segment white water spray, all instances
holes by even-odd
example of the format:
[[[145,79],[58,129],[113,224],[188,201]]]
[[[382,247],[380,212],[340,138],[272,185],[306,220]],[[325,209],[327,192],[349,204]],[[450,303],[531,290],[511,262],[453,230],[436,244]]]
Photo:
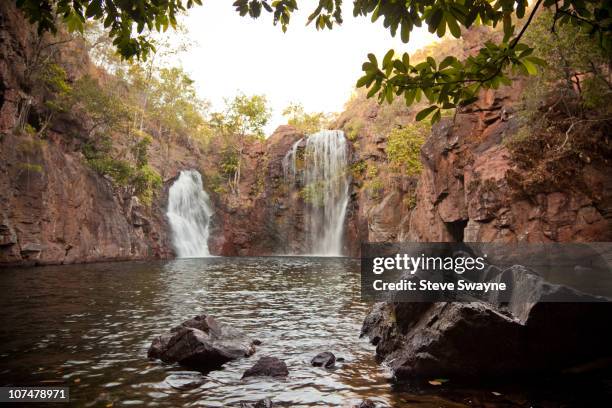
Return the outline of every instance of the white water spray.
[[[178,178],[169,189],[168,208],[167,215],[172,232],[172,241],[178,258],[203,257],[210,256],[208,245],[210,219],[213,213],[209,196],[204,190],[200,173],[194,170],[181,171]]]
[[[345,216],[349,198],[348,153],[347,143],[343,131],[333,130],[326,130],[311,135],[306,139],[302,161],[302,196],[307,203],[306,214],[307,227],[309,231],[310,247],[311,253],[315,255],[336,256],[342,255],[342,248]],[[294,144],[283,160],[283,165],[286,179],[294,185],[298,174],[297,163],[298,148],[302,140]]]

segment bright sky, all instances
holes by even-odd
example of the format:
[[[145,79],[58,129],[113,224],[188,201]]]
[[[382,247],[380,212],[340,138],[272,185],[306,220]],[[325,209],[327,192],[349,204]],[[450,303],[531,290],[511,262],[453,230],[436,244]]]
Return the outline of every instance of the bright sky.
[[[207,1],[203,6],[190,9],[183,22],[196,44],[189,53],[181,55],[182,65],[196,82],[200,96],[210,101],[215,109],[222,109],[224,98],[231,97],[240,91],[248,95],[265,93],[273,111],[272,119],[266,129],[268,134],[287,121],[282,116],[282,110],[291,102],[302,103],[306,111],[340,112],[354,89],[355,82],[361,75],[361,65],[366,60],[368,52],[374,52],[380,59],[388,49],[392,48],[399,52],[413,52],[437,38],[422,29],[413,31],[409,44],[403,44],[398,36],[393,39],[380,20],[372,24],[368,18],[352,18],[352,4],[346,3],[344,9],[345,20],[342,26],[335,26],[333,30],[318,31],[312,26],[305,26],[306,20],[316,2],[304,2],[304,8],[293,14],[287,32],[283,34],[281,28],[272,24],[272,16],[265,12],[256,20],[238,15],[229,1]]]

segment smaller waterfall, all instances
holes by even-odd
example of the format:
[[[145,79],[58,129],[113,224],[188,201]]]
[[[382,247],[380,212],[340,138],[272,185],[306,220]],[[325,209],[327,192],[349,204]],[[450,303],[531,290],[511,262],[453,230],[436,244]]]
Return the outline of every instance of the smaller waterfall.
[[[194,170],[186,170],[180,172],[178,179],[174,182],[169,191],[167,215],[172,232],[172,241],[178,258],[201,257],[210,256],[208,245],[210,219],[213,213],[209,196],[204,190],[200,173]]]

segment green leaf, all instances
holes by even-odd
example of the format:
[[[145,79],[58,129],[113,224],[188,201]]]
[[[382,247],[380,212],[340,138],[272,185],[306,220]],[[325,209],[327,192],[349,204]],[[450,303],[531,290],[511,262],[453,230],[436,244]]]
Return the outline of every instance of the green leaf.
[[[456,58],[452,56],[448,56],[439,64],[439,68],[438,68],[440,71],[447,67],[452,65],[455,62]]]
[[[393,63],[393,67],[398,71],[402,73],[407,73],[407,69],[403,63],[399,60],[394,60]]]
[[[371,79],[369,75],[364,75],[363,77],[359,78],[358,82],[357,80],[356,87],[359,88],[365,86],[369,83]]]
[[[532,63],[541,66],[547,66],[547,62],[544,60],[540,58],[533,56],[530,56],[525,58],[525,60],[527,60]]]
[[[409,69],[410,65],[410,61],[409,54],[405,52],[404,52],[402,56],[402,61],[406,68]]]
[[[439,108],[433,115],[431,119],[431,123],[434,124],[440,121],[441,117],[441,111]]]
[[[376,66],[378,66],[378,63],[375,55],[371,53],[370,52],[367,56],[370,61]]]
[[[101,1],[102,0],[94,0],[87,6],[86,13],[86,17],[90,18],[96,16],[100,16],[102,12]]]
[[[458,24],[456,19],[449,13],[447,13],[446,15],[445,13],[447,24],[448,22],[449,29],[454,38],[460,38],[461,34],[461,30]]]
[[[537,75],[538,71],[536,65],[527,59],[525,59],[521,61],[521,62],[527,71],[529,75]]]
[[[421,121],[427,117],[429,115],[435,110],[439,108],[435,105],[433,105],[429,107],[424,109],[417,113],[416,118],[417,121]]]
[[[437,8],[433,13],[428,23],[429,26],[428,29],[430,33],[433,33],[437,31],[443,16],[443,12],[441,8]]]
[[[67,27],[70,32],[74,32],[77,31],[81,33],[83,32],[84,28],[83,20],[75,13],[71,13],[65,17],[64,18]]]
[[[410,34],[410,27],[408,23],[404,22],[401,25],[400,35],[402,42],[407,43],[409,42]]]
[[[443,12],[439,23],[438,24],[437,33],[438,37],[442,38],[445,34],[446,32],[446,25],[445,16]]]
[[[379,91],[381,87],[381,83],[380,82],[376,82],[372,87],[367,94],[367,98],[371,98],[372,97]]]
[[[426,60],[428,65],[431,67],[431,68],[436,69],[436,63],[434,58],[428,56]]]
[[[385,93],[386,101],[389,103],[387,104],[391,104],[393,100],[393,87],[389,85],[386,88]]]
[[[394,54],[394,50],[392,49],[390,49],[385,55],[382,63],[383,69],[389,66]]]

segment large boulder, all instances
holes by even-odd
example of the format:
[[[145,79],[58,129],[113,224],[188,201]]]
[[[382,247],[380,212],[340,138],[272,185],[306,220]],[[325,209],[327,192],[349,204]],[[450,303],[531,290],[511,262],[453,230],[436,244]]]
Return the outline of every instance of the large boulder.
[[[202,370],[209,370],[217,368],[226,362],[239,358],[251,356],[255,351],[254,340],[250,339],[241,331],[216,321],[212,316],[200,315],[187,321],[154,339],[148,351],[148,357],[152,359],[159,359],[167,363],[178,363],[182,365]]]
[[[388,363],[398,379],[409,379],[447,377],[462,379],[507,376],[516,374],[559,373],[565,370],[612,356],[612,332],[609,328],[612,304],[561,285],[553,285],[531,277],[528,281],[520,268],[514,267],[504,279],[513,282],[518,291],[511,301],[499,305],[482,301],[463,303],[377,303],[365,319],[362,332],[376,347],[377,356]],[[531,282],[529,291],[525,282]],[[565,299],[555,303],[554,299]]]

